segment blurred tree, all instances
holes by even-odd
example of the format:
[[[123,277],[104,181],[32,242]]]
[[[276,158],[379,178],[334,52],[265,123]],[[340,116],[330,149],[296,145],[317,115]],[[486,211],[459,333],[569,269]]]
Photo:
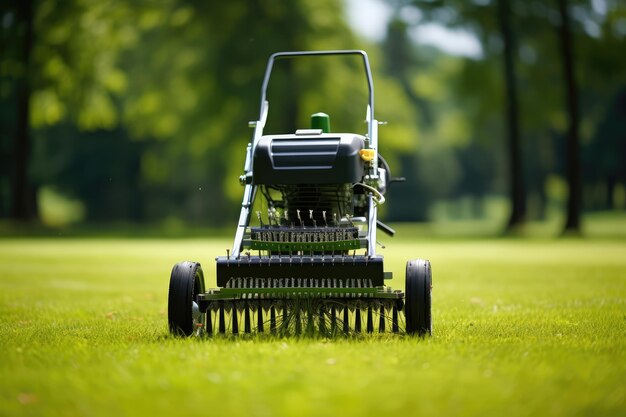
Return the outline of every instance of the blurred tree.
[[[589,183],[589,192],[585,195],[590,209],[616,209],[615,191],[618,184],[626,185],[626,165],[624,161],[626,153],[626,88],[622,88],[612,99],[608,108],[599,123],[592,140],[585,148],[582,159],[586,179]]]
[[[269,54],[279,50],[352,48],[357,41],[343,19],[341,3],[331,0],[201,2],[196,0],[162,0],[158,3],[86,0],[42,0],[34,2],[29,74],[32,157],[25,171],[32,190],[41,185],[83,201],[88,220],[130,219],[139,221],[181,217],[194,223],[217,224],[234,217],[241,191],[238,180],[249,135],[245,121],[257,118],[261,80]],[[382,48],[368,47],[375,74],[377,117],[390,123],[381,128],[381,151],[397,174],[407,176],[407,183],[392,186],[389,208],[382,212],[391,218],[406,220],[427,219],[432,200],[503,193],[509,188],[502,180],[510,168],[500,132],[521,130],[517,140],[523,150],[525,186],[537,214],[545,211],[547,175],[565,172],[564,152],[560,151],[568,116],[562,107],[560,45],[555,35],[560,23],[557,2],[488,0],[465,2],[395,2],[398,12],[391,22]],[[590,155],[584,155],[588,187],[613,188],[620,180],[620,170],[593,163],[616,155],[618,107],[607,108],[607,97],[616,96],[626,83],[626,62],[616,52],[625,48],[624,4],[602,1],[570,0],[572,42],[576,44],[576,71],[581,80],[579,102],[579,139]],[[270,128],[285,131],[308,126],[310,113],[324,111],[331,114],[333,130],[363,130],[364,109],[360,62],[326,61],[288,64],[270,85]],[[13,202],[19,91],[24,70],[22,48],[25,33],[15,4],[4,2],[0,9],[2,19],[0,53],[0,139],[0,216],[9,216]],[[481,42],[483,55],[470,58],[451,57],[414,43],[413,23],[406,9],[419,10],[422,18],[474,34]],[[499,116],[503,114],[523,114],[516,123]],[[511,47],[507,49],[504,31],[510,31]],[[517,96],[519,104],[507,105],[507,99]],[[501,94],[507,83],[513,92]]]
[[[33,218],[37,214],[34,188],[30,180],[28,169],[31,156],[31,136],[29,122],[32,82],[32,62],[34,11],[33,0],[24,0],[16,4],[6,3],[0,9],[4,24],[2,26],[2,94],[3,108],[15,109],[9,113],[9,119],[14,117],[15,123],[3,118],[3,131],[12,133],[13,138],[8,138],[3,133],[3,141],[12,142],[12,152],[3,155],[3,166],[11,168],[4,172],[10,177],[9,193],[1,193],[9,196],[10,204],[10,217],[16,220],[27,221]]]
[[[407,23],[395,15],[388,24],[387,31],[382,47],[384,61],[383,69],[387,75],[397,82],[410,102],[414,121],[419,124],[424,131],[432,127],[434,123],[430,101],[423,97],[420,93],[412,84],[412,80],[416,72],[416,68],[423,69],[416,49],[409,37]],[[425,152],[414,151],[412,155],[399,158],[397,166],[399,172],[403,172],[407,181],[403,183],[395,184],[390,188],[390,201],[401,201],[403,204],[396,204],[391,206],[388,212],[388,219],[395,221],[427,221],[429,216],[429,208],[433,201],[433,194],[427,183],[427,177],[433,174],[424,169],[425,163],[424,158]]]
[[[566,106],[568,115],[567,142],[566,154],[567,162],[567,168],[566,175],[569,189],[566,220],[564,227],[564,232],[573,233],[580,233],[580,219],[582,199],[582,190],[579,135],[579,113],[578,90],[574,72],[573,40],[571,30],[570,14],[566,0],[557,0],[558,9],[560,18],[558,29],[560,43],[561,61],[563,68],[563,80],[565,87]]]
[[[124,103],[126,123],[133,135],[140,140],[154,138],[163,144],[147,148],[140,161],[144,190],[148,199],[156,199],[160,195],[171,195],[170,204],[161,196],[159,205],[150,208],[149,217],[178,216],[197,223],[223,224],[223,218],[234,218],[241,190],[237,179],[242,170],[249,134],[246,121],[257,119],[261,82],[269,54],[279,51],[350,47],[352,35],[341,18],[339,5],[331,1],[324,2],[324,8],[318,2],[304,1],[271,4],[263,1],[208,3],[183,0],[145,10],[147,25],[141,38],[142,49],[126,54],[124,66],[131,82]],[[270,86],[270,114],[267,128],[293,131],[296,127],[308,126],[308,113],[322,110],[332,114],[333,124],[340,123],[354,108],[359,108],[359,120],[363,119],[365,107],[347,106],[345,97],[351,97],[350,90],[354,86],[353,67],[330,61],[324,66],[309,62],[303,67],[292,66],[288,61],[281,61],[280,67],[290,69],[284,79],[274,78]],[[320,103],[319,97],[307,96],[306,85],[317,87],[317,96],[326,96],[328,102]],[[152,70],[148,77],[145,72],[146,66]],[[313,84],[312,76],[320,80]],[[318,7],[325,10],[318,14]]]
[[[116,54],[127,43],[119,24],[131,27],[132,21],[126,18],[128,9],[122,6],[112,10],[106,5],[94,0],[58,2],[50,0],[19,2],[15,8],[10,5],[2,6],[3,44],[10,45],[1,56],[2,80],[2,101],[7,104],[15,97],[18,106],[9,105],[15,112],[8,111],[2,118],[3,127],[14,132],[15,140],[12,145],[4,148],[14,168],[11,192],[3,193],[11,201],[13,218],[31,219],[38,215],[35,199],[40,183],[54,183],[56,179],[46,178],[46,160],[31,154],[31,149],[40,147],[37,142],[45,139],[48,128],[62,122],[70,122],[83,131],[116,126],[118,116],[113,97],[123,89],[123,76],[114,66]],[[73,151],[62,147],[54,151],[70,156]]]
[[[568,169],[574,185],[569,203],[572,221],[576,223],[576,200],[582,200],[580,189],[575,184],[593,178],[575,178],[575,171],[568,168],[576,165],[576,148],[566,152],[567,138],[578,135],[578,143],[589,144],[598,141],[600,136],[594,133],[607,111],[608,99],[626,84],[626,62],[617,58],[626,40],[623,22],[626,6],[623,2],[571,0],[565,4],[565,10],[570,12],[569,37],[563,37],[562,3],[540,1],[488,0],[471,2],[437,1],[389,2],[400,9],[400,15],[410,15],[409,22],[431,22],[473,34],[481,41],[483,56],[464,59],[456,80],[450,79],[448,84],[455,94],[457,107],[462,109],[475,139],[497,136],[498,121],[493,118],[500,108],[517,108],[516,101],[521,103],[515,112],[524,115],[519,119],[508,116],[509,137],[517,137],[522,147],[508,146],[511,157],[507,167],[514,170],[515,160],[523,160],[524,175],[509,175],[511,180],[518,178],[518,185],[511,184],[509,190],[517,188],[530,196],[517,199],[524,202],[529,197],[532,202],[532,215],[541,217],[545,212],[549,197],[546,193],[547,179],[552,172],[567,177]],[[493,81],[498,79],[495,70],[498,66],[503,69],[508,106],[496,98],[501,88]],[[578,59],[567,64],[564,55],[572,44],[576,45]],[[573,94],[574,71],[578,73],[583,81],[578,88],[578,100]],[[608,142],[603,141],[601,146],[585,146],[590,150],[610,153]],[[572,101],[577,101],[578,113],[572,116]],[[406,8],[413,8],[418,13],[402,13]],[[437,108],[433,113],[438,117],[443,109]],[[520,85],[519,94],[510,88]],[[598,172],[603,169],[597,166],[589,169]],[[517,218],[513,202],[512,218]],[[568,164],[568,154],[575,160]],[[463,161],[465,157],[461,152],[458,160]],[[505,58],[498,63],[497,56]],[[511,135],[517,129],[519,133]]]
[[[539,193],[540,180],[550,172],[561,174],[570,182],[571,191],[566,206],[566,221],[564,226],[580,224],[580,212],[582,208],[582,184],[596,181],[590,171],[602,171],[602,166],[598,164],[591,170],[587,169],[583,178],[580,163],[581,157],[579,148],[582,144],[588,150],[612,152],[605,148],[593,145],[600,137],[594,133],[608,111],[607,107],[613,95],[626,84],[624,73],[626,66],[623,60],[617,59],[616,51],[625,47],[626,36],[617,23],[626,11],[624,2],[572,0],[563,3],[557,2],[529,1],[518,3],[518,19],[522,22],[521,27],[524,42],[520,49],[523,65],[524,93],[526,131],[538,152],[532,154],[534,158],[527,158],[527,166],[536,165],[532,168],[535,192]],[[589,162],[592,155],[583,155]],[[575,135],[578,146],[571,141]],[[537,154],[542,162],[538,166]],[[584,198],[588,200],[593,197],[589,195]]]
[[[511,211],[506,228],[510,230],[522,224],[526,214],[526,191],[524,185],[524,176],[522,168],[522,149],[520,141],[520,135],[515,58],[517,51],[516,41],[511,18],[512,14],[509,0],[499,0],[495,2],[435,1],[414,1],[409,3],[420,11],[421,21],[433,21],[454,28],[463,28],[477,35],[485,46],[484,50],[489,52],[489,45],[494,43],[494,38],[501,46],[502,58],[501,62],[504,84],[505,117],[508,140],[508,170]],[[460,81],[454,83],[465,93],[484,98],[488,92],[495,95],[500,89],[487,89],[489,77],[485,76],[494,64],[494,59],[489,55],[473,62],[468,60],[465,69],[458,74]],[[472,180],[466,180],[464,184],[467,190],[468,183],[488,179],[477,176],[479,172],[468,169],[472,164],[469,160],[465,166],[469,171],[464,174],[473,176]],[[474,126],[473,131],[477,132],[479,124],[475,119],[467,126]],[[469,157],[474,152],[460,152],[459,157]],[[497,106],[487,111],[491,113],[498,110]],[[483,190],[488,189],[491,183],[480,188]],[[469,112],[475,111],[470,104],[468,108]],[[399,7],[405,7],[405,3],[399,3]],[[467,132],[470,138],[473,132]],[[466,96],[463,101],[469,101]]]
[[[595,2],[591,3],[590,7],[581,8],[578,4],[574,5],[572,16],[574,17],[573,34],[576,38],[576,73],[579,81],[580,115],[580,138],[583,149],[582,157],[585,188],[584,201],[586,209],[603,210],[618,208],[614,198],[617,184],[626,185],[626,176],[624,160],[626,142],[624,122],[626,121],[626,62],[619,51],[626,49],[626,4],[622,2]]]
[[[234,217],[241,190],[238,182],[249,134],[245,123],[257,117],[262,76],[269,54],[281,50],[353,48],[355,40],[343,18],[341,3],[331,0],[277,3],[258,0],[210,3],[191,0],[164,0],[157,3],[85,0],[58,1],[50,0],[35,2],[31,120],[34,142],[34,161],[28,170],[31,181],[83,201],[88,222],[110,219],[155,220],[180,217],[195,223],[223,224],[223,219]],[[271,118],[287,124],[287,131],[308,125],[310,112],[323,111],[330,112],[334,129],[362,130],[366,104],[359,102],[366,80],[354,76],[362,71],[361,63],[342,61],[294,65],[289,77],[272,81]],[[387,130],[389,136],[384,142],[385,152],[392,160],[415,141],[416,131],[406,97],[391,81],[377,79],[379,115],[393,123]],[[16,149],[3,139],[2,151],[8,160]],[[3,54],[0,68],[9,68],[17,60]],[[4,201],[13,201],[2,180],[0,195]],[[6,44],[14,45],[17,34],[6,35]],[[3,112],[1,121],[10,123],[10,113]],[[2,84],[14,91],[15,81]]]
[[[416,91],[412,84],[412,78],[415,73],[416,68],[422,69],[427,67],[426,63],[419,56],[416,52],[416,48],[409,36],[408,31],[409,27],[408,23],[396,15],[390,21],[387,28],[387,33],[382,45],[384,56],[384,68],[386,73],[398,82],[409,99],[415,111],[415,117],[426,127],[432,127],[433,123],[432,109],[430,107],[431,103]]]
[[[524,224],[526,212],[526,194],[524,186],[524,178],[522,164],[522,151],[520,143],[518,100],[517,89],[517,81],[514,58],[517,52],[517,47],[513,27],[511,8],[509,0],[497,0],[497,7],[498,22],[503,45],[503,59],[505,86],[507,127],[510,170],[509,174],[511,202],[511,213],[507,225],[508,232]]]

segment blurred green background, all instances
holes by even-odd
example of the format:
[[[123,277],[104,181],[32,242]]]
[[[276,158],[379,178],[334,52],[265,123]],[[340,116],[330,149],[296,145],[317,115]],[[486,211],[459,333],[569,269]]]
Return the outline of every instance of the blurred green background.
[[[585,216],[601,213],[622,217],[626,207],[626,3],[615,0],[476,0],[466,1],[337,0],[127,1],[105,0],[7,1],[0,4],[0,229],[21,233],[29,228],[58,231],[86,227],[148,227],[156,233],[235,225],[242,191],[238,181],[251,132],[246,123],[257,118],[262,77],[270,53],[289,50],[362,49],[368,51],[374,72],[377,118],[389,124],[380,127],[380,150],[390,164],[394,176],[405,176],[407,181],[393,186],[381,217],[389,222],[472,223],[482,225],[472,230],[493,233],[520,230],[526,224],[552,224],[554,233],[581,231]],[[309,114],[319,111],[329,112],[333,129],[364,131],[363,79],[356,63],[341,59],[287,69],[271,83],[269,129],[290,131],[306,126]]]

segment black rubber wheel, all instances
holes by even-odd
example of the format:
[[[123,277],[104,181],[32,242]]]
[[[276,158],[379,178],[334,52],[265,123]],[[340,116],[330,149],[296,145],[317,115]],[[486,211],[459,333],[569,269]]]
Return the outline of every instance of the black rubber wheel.
[[[168,321],[170,333],[181,336],[188,336],[192,334],[204,324],[204,315],[200,312],[196,299],[197,295],[205,291],[205,286],[203,273],[200,263],[185,261],[176,264],[172,270],[170,279],[168,299]]]
[[[418,259],[408,261],[406,267],[406,290],[405,295],[406,299],[405,306],[406,330],[407,334],[416,334],[420,336],[431,335],[432,331],[431,299],[432,277],[430,261]]]

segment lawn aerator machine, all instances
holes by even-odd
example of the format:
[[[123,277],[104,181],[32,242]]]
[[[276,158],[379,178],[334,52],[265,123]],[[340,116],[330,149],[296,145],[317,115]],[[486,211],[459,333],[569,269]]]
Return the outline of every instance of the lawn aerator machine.
[[[406,262],[406,291],[394,290],[384,284],[393,274],[384,271],[383,256],[376,253],[376,228],[392,236],[395,231],[377,219],[377,207],[385,202],[384,195],[393,179],[388,165],[378,152],[378,122],[374,115],[374,89],[368,57],[363,50],[277,52],[269,58],[262,86],[259,120],[249,123],[255,131],[247,149],[244,171],[239,180],[245,189],[232,249],[216,259],[217,288],[206,289],[202,268],[198,262],[180,262],[173,267],[169,284],[168,317],[170,332],[177,335],[268,332],[279,334],[319,334],[327,336],[365,332],[403,332],[422,335],[431,335],[431,267],[429,261],[419,259]],[[312,114],[310,127],[285,134],[264,134],[269,108],[267,90],[274,63],[278,60],[330,55],[355,55],[362,60],[368,86],[368,104],[366,110],[367,134],[331,133],[328,114],[320,113]],[[268,211],[252,213],[256,197]],[[259,224],[250,224],[255,216]]]

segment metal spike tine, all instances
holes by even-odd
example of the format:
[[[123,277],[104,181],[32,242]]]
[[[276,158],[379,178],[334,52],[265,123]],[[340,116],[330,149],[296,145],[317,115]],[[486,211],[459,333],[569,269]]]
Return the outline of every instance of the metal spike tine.
[[[394,333],[398,333],[399,331],[398,318],[398,308],[394,303],[394,306],[392,308],[392,332]]]
[[[372,306],[368,306],[367,313],[367,331],[368,333],[372,333],[373,331],[373,311]]]
[[[272,305],[270,309],[270,331],[271,333],[275,333],[276,331],[276,311],[274,306]]]
[[[220,300],[219,305],[219,314],[218,312],[219,318],[219,332],[223,334],[225,333],[225,311],[224,302]]]
[[[349,328],[349,313],[348,308],[346,305],[343,309],[343,332],[346,334],[348,334],[350,329]]]
[[[206,313],[206,322],[205,329],[208,335],[212,335],[213,331],[213,325],[212,321],[211,308],[207,308]]]
[[[247,302],[244,305],[244,332],[247,333],[251,333],[251,325],[250,308]]]
[[[383,333],[385,330],[385,309],[383,305],[381,303],[380,310],[379,316],[380,314],[379,321],[379,332]]]
[[[260,301],[257,308],[257,331],[259,332],[263,332],[264,330],[263,309]]]
[[[331,308],[330,313],[331,333],[335,334],[334,333],[336,330],[337,321],[336,312],[336,307],[333,305]]]
[[[360,333],[361,331],[361,318],[360,309],[358,306],[355,310],[355,329],[354,329],[356,333]]]
[[[239,333],[238,324],[238,316],[235,302],[233,302],[232,309],[232,332],[233,334],[237,334]]]
[[[300,335],[302,331],[301,313],[299,305],[296,305],[295,310],[296,308],[295,317],[295,334]]]
[[[311,308],[307,308],[305,312],[307,316],[307,321],[306,334],[309,335],[313,334],[314,328],[314,323],[313,312]]]
[[[326,324],[325,319],[326,321],[325,313],[325,309],[323,305],[319,307],[319,330],[320,334],[325,335],[326,333]]]

